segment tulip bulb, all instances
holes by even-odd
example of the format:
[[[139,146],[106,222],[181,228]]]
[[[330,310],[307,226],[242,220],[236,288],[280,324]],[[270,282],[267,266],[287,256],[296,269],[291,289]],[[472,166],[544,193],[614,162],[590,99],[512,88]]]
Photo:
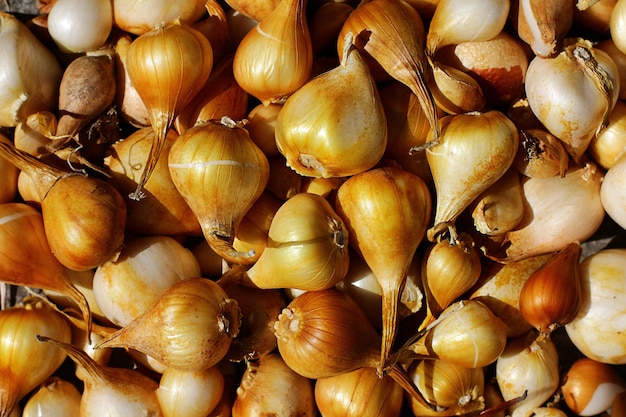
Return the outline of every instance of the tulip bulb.
[[[440,359],[462,367],[471,368],[478,368],[486,366],[496,361],[504,349],[506,342],[507,326],[502,320],[496,317],[486,305],[477,300],[462,300],[452,304],[442,312],[438,320],[433,322],[424,332],[419,332],[405,344],[405,348],[398,351],[395,356],[396,359]]]
[[[483,368],[465,368],[446,361],[434,359],[436,360],[416,360],[409,365],[408,372],[419,390],[423,393],[428,402],[437,406],[442,411],[434,412],[414,401],[410,401],[410,408],[416,416],[440,416],[463,415],[482,411],[485,407],[485,400],[483,396],[485,388],[485,378]]]
[[[232,417],[246,417],[256,415],[297,416],[314,416],[315,412],[313,384],[311,380],[300,375],[290,368],[278,354],[274,353],[246,363],[246,367],[240,383],[236,390],[237,394],[232,410]]]
[[[384,153],[387,142],[387,126],[384,112],[377,88],[367,66],[356,49],[347,42],[339,66],[313,78],[288,98],[277,116],[275,131],[278,149],[285,156],[287,164],[300,175],[315,177],[346,177],[368,170],[380,161]]]
[[[171,148],[168,161],[172,181],[191,209],[200,223],[204,237],[212,248],[228,261],[236,263],[253,263],[254,254],[237,252],[233,247],[236,231],[243,218],[265,189],[269,178],[269,163],[266,157],[251,139],[242,122],[237,122],[225,116],[220,121],[214,120],[197,125],[187,130],[179,137]]]
[[[306,10],[307,0],[281,0],[273,10],[258,23],[255,28],[248,32],[238,45],[235,54],[233,64],[234,76],[237,82],[243,89],[266,105],[271,103],[282,102],[310,79],[312,64],[312,45],[306,17]]]
[[[278,317],[274,325],[279,352],[287,365],[297,373],[308,378],[316,379],[332,377],[363,368],[377,368],[379,364],[381,339],[374,327],[369,323],[365,314],[350,296],[334,287],[326,290],[304,292],[293,299]],[[404,368],[397,364],[393,364],[386,371],[388,376],[398,383],[407,393],[427,407],[429,406],[410,379]]]
[[[508,343],[505,350],[496,362],[496,378],[504,399],[508,401],[525,396],[524,399],[513,404],[509,408],[512,417],[529,417],[533,415],[533,410],[546,402],[556,391],[560,382],[558,354],[555,344],[550,337],[538,336],[535,332],[531,332],[527,336],[516,339]]]
[[[546,3],[546,2],[534,0],[520,0],[517,14],[517,31],[521,39],[528,43],[536,56],[540,56],[545,58],[553,56],[559,52],[562,46],[562,42],[572,26],[574,14],[574,2],[571,0],[564,0]]]
[[[380,378],[373,368],[362,368],[332,377],[317,379],[315,385],[315,403],[324,417],[400,417],[403,402],[403,389],[391,377],[387,376]]]
[[[66,269],[53,254],[46,237],[43,216],[34,207],[21,203],[6,203],[0,205],[0,260],[0,281],[22,286],[26,286],[59,292],[69,297],[81,310],[85,326],[90,330],[91,326],[91,311],[86,297],[74,285]]]
[[[51,37],[62,51],[74,53],[93,51],[101,47],[109,37],[113,24],[113,8],[111,0],[57,0],[52,5],[47,18],[47,26]]]
[[[483,41],[493,38],[501,32],[508,18],[510,7],[510,2],[506,0],[492,0],[487,2],[479,0],[468,1],[462,0],[441,0],[437,5],[428,30],[426,40],[426,50],[431,57],[443,46],[473,41]]]
[[[167,133],[179,113],[198,93],[209,78],[213,65],[213,55],[211,45],[205,36],[178,20],[158,26],[136,38],[131,44],[126,57],[126,69],[130,79],[148,110],[151,125],[155,132],[151,149],[136,190],[129,195],[131,199],[139,200],[144,197],[143,188],[155,167],[165,142]]]
[[[619,248],[601,250],[583,260],[580,265],[580,274],[582,285],[581,303],[578,315],[569,323],[565,325],[567,334],[578,350],[590,359],[609,364],[626,364],[626,345],[623,339],[623,335],[626,327],[621,318],[624,311],[626,293],[622,284],[625,276],[626,266],[626,249]],[[604,342],[598,344],[599,339]]]

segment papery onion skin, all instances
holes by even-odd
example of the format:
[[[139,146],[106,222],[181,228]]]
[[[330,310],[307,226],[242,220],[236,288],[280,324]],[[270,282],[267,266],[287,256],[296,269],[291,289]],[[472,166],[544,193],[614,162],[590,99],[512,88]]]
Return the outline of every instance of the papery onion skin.
[[[623,334],[626,329],[626,324],[623,319],[626,314],[626,291],[623,284],[626,277],[626,249],[616,248],[614,249],[604,249],[584,259],[580,265],[580,269],[582,284],[582,302],[579,313],[575,319],[565,326],[568,335],[576,347],[586,356],[597,361],[609,364],[626,364],[626,345]]]

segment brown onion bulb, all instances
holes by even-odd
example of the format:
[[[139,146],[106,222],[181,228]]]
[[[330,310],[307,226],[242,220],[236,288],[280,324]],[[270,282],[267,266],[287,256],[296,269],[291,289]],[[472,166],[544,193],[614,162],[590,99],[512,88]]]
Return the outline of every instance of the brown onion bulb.
[[[579,242],[572,242],[558,252],[541,267],[531,275],[522,288],[519,297],[519,307],[524,318],[538,330],[543,333],[550,333],[559,326],[569,323],[577,316],[581,302],[581,282],[579,270],[579,262],[582,249]]]
[[[397,167],[380,167],[351,177],[340,186],[336,193],[335,204],[338,213],[345,222],[351,246],[360,254],[371,269],[382,289],[383,343],[381,347],[380,370],[384,367],[396,336],[400,297],[406,282],[408,270],[418,246],[425,237],[426,229],[430,221],[432,206],[431,195],[425,182],[416,175]]]
[[[169,158],[169,167],[172,180],[200,223],[204,237],[212,248],[226,260],[237,263],[251,263],[253,254],[239,253],[232,247],[236,231],[243,217],[262,193],[269,178],[269,163],[266,157],[250,138],[242,123],[225,117],[219,121],[213,120],[193,127],[185,131],[177,140],[170,151]]]
[[[301,375],[313,379],[332,377],[361,368],[375,368],[379,367],[381,339],[378,334],[356,302],[347,294],[334,288],[325,290],[305,292],[293,299],[278,317],[274,326],[277,339],[279,352],[289,367]],[[402,366],[395,364],[386,370],[388,375],[403,387],[412,397],[428,406],[409,378]]]
[[[561,387],[564,399],[569,409],[579,416],[592,416],[600,414],[611,408],[617,396],[626,391],[626,382],[613,366],[585,357],[576,360],[564,375],[564,382]]]
[[[229,298],[222,288],[213,281],[205,278],[188,278],[175,284],[161,294],[149,310],[143,313],[126,326],[108,336],[95,347],[99,349],[110,347],[123,347],[137,350],[150,356],[167,366],[181,370],[191,370],[206,369],[216,365],[225,355],[229,348],[233,337],[237,336],[241,323],[241,314],[236,300]]]
[[[117,189],[107,182],[96,177],[66,172],[48,165],[41,160],[21,151],[6,143],[0,142],[0,154],[27,173],[35,183],[41,202],[41,208],[47,240],[54,255],[63,265],[70,269],[80,271],[91,269],[118,257],[123,243],[127,210],[123,198]]]

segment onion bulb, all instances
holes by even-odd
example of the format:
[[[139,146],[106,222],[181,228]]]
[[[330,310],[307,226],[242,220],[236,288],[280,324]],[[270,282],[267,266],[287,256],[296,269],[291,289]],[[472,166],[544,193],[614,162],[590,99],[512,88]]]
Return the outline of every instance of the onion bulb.
[[[424,238],[431,214],[431,195],[425,182],[417,175],[396,167],[382,167],[354,175],[342,184],[337,191],[335,206],[346,225],[351,246],[360,254],[373,272],[382,290],[383,342],[381,348],[380,371],[384,368],[396,335],[400,298],[407,279],[408,270],[418,246]]]
[[[158,26],[136,38],[131,44],[126,57],[126,70],[131,81],[148,110],[151,125],[155,132],[153,143],[136,190],[129,197],[139,201],[143,196],[143,188],[154,168],[164,145],[167,133],[179,113],[197,94],[209,78],[213,65],[213,55],[211,45],[204,35],[178,20]]]
[[[56,0],[49,11],[47,19],[47,26],[51,37],[62,51],[73,53],[93,51],[101,47],[107,39],[113,26],[113,8],[111,0]]]
[[[41,334],[57,338],[67,343],[71,342],[71,329],[68,321],[59,313],[51,308],[42,301],[34,298],[24,300],[22,305],[16,306],[0,311],[0,373],[2,377],[0,381],[0,417],[8,417],[16,404],[21,399],[51,376],[61,365],[66,357],[64,353],[51,346],[37,342],[36,335]]]
[[[57,110],[59,85],[63,72],[60,63],[50,50],[16,17],[8,13],[0,12],[0,60],[3,64],[0,70],[0,126],[14,127],[18,122],[25,121],[30,114],[45,110],[52,111]]]
[[[387,142],[387,126],[384,112],[377,88],[369,70],[357,49],[346,42],[340,65],[310,80],[287,99],[277,117],[275,131],[278,149],[285,156],[287,164],[300,175],[314,177],[347,177],[370,169],[383,157]]]
[[[626,302],[626,291],[623,284],[626,277],[626,249],[617,248],[615,249],[604,249],[584,259],[580,265],[580,272],[582,284],[582,293],[580,310],[575,319],[565,326],[568,335],[576,347],[586,356],[597,361],[609,364],[626,364],[626,344],[622,335],[626,329],[626,322],[623,320]],[[602,343],[597,342],[602,339]]]

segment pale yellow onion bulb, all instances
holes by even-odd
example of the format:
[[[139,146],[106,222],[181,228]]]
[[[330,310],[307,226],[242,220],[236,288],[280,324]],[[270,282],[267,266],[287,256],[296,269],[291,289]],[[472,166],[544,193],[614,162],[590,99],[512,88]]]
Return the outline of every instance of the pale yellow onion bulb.
[[[93,51],[101,47],[108,38],[113,26],[113,8],[111,0],[57,0],[53,4],[48,14],[47,27],[51,37],[59,48],[63,51],[71,53],[77,53]]]
[[[0,12],[0,68],[0,126],[12,127],[33,113],[44,110],[55,111],[58,105],[58,99],[59,85],[63,74],[63,70],[57,59],[49,49],[29,30],[27,26],[11,14]]]
[[[623,284],[626,278],[626,249],[620,248],[614,249],[604,249],[584,259],[580,265],[580,270],[582,285],[582,303],[577,317],[565,327],[567,334],[576,347],[586,356],[594,360],[609,364],[626,364],[626,345],[623,335],[626,328],[626,323],[623,319],[626,311],[626,291]]]
[[[151,30],[156,26],[164,22],[169,22],[178,19],[188,24],[192,24],[198,20],[206,13],[205,4],[206,0],[184,0],[178,1],[160,0],[147,2],[143,0],[125,0],[123,1],[113,1],[113,13],[115,26],[123,30],[136,35],[140,35]]]
[[[510,261],[523,259],[532,256],[560,250],[573,241],[585,241],[597,231],[605,217],[605,210],[601,202],[601,185],[604,174],[594,163],[583,166],[572,166],[563,178],[558,175],[546,178],[523,178],[522,185],[525,203],[524,217],[516,228],[506,233],[504,244],[497,248],[496,258],[505,258]]]
[[[609,28],[612,40],[621,52],[626,53],[626,0],[619,0],[615,3],[609,22]]]
[[[176,283],[186,278],[200,276],[201,271],[197,260],[191,251],[170,236],[147,236],[127,240],[119,258],[113,262],[109,262],[97,268],[93,277],[93,291],[97,304],[107,319],[118,326],[125,326],[142,313],[150,308],[161,293]]]
[[[224,376],[218,368],[212,367],[205,370],[191,371],[182,371],[172,368],[168,368],[162,373],[157,392],[157,397],[164,417],[206,417],[215,409],[224,392]]]
[[[503,397],[506,401],[521,397],[526,393],[526,398],[508,407],[512,417],[530,417],[535,409],[551,398],[559,386],[560,381],[558,352],[554,343],[550,337],[537,336],[536,332],[530,332],[528,336],[519,338],[507,343],[505,350],[496,362],[496,378]]]
[[[376,85],[366,64],[357,50],[347,43],[340,65],[312,79],[292,95],[284,104],[277,117],[275,129],[276,141],[279,150],[285,157],[289,166],[301,175],[316,177],[347,177],[370,169],[383,157],[387,142],[387,126],[385,114]]]
[[[66,380],[56,377],[52,377],[46,380],[28,400],[24,406],[22,417],[63,416],[78,416],[80,413],[80,408],[81,394],[73,384]]]
[[[281,288],[293,288],[303,290],[322,290],[332,287],[345,277],[349,266],[348,231],[342,219],[326,199],[318,195],[305,193],[298,193],[283,203],[274,214],[268,233],[268,242],[263,252],[259,258],[245,274],[257,286],[264,289]]]
[[[262,357],[255,361],[248,361],[240,383],[236,391],[236,396],[232,410],[232,417],[242,417],[267,415],[284,416],[315,416],[315,410],[313,381],[297,373],[289,367],[278,353],[273,353]]]
[[[606,128],[593,138],[588,147],[589,154],[597,164],[605,169],[609,170],[626,151],[626,104],[623,100],[618,100],[609,117],[608,124]]]
[[[564,143],[568,152],[576,162],[580,161],[594,135],[600,132],[606,126],[610,114],[617,100],[619,93],[619,71],[614,61],[603,51],[592,47],[591,42],[580,39],[570,42],[555,58],[542,58],[537,56],[530,61],[526,76],[525,89],[530,107],[536,116],[550,132]]]
[[[15,404],[48,378],[58,369],[66,358],[65,354],[51,346],[39,343],[35,336],[41,334],[57,338],[69,343],[71,339],[71,330],[69,322],[59,313],[40,300],[33,298],[24,301],[22,305],[14,306],[4,310],[0,310],[0,372],[1,376],[0,383],[0,416],[4,417],[9,415]]]
[[[132,41],[126,57],[126,71],[137,92],[148,110],[151,125],[155,132],[153,143],[136,190],[128,196],[139,201],[144,195],[142,189],[152,173],[165,142],[166,135],[179,112],[196,96],[210,76],[213,66],[213,54],[211,44],[204,35],[177,19],[172,22],[161,24]]]
[[[428,237],[431,241],[443,226],[448,226],[454,223],[460,214],[469,206],[471,202],[503,176],[512,164],[516,155],[519,142],[518,130],[512,121],[500,111],[491,110],[487,112],[474,112],[444,117],[441,121],[442,130],[439,144],[426,149],[426,156],[431,169],[436,191],[436,201],[434,225],[428,232]]]
[[[446,361],[435,359],[433,360],[417,360],[411,363],[408,369],[408,374],[429,403],[446,409],[439,411],[433,411],[414,400],[410,401],[410,408],[416,416],[445,416],[469,414],[482,411],[485,407],[485,403],[483,395],[485,387],[484,369],[480,367],[472,368],[460,367]]]
[[[271,103],[282,102],[305,83],[310,77],[312,65],[312,45],[306,17],[306,10],[307,0],[281,0],[274,9],[246,34],[236,48],[233,64],[233,70],[236,81],[243,89],[266,105]]]
[[[436,8],[427,33],[426,42],[427,53],[431,56],[443,46],[472,41],[483,41],[491,39],[501,32],[508,18],[510,7],[510,0],[491,0],[487,1],[481,0],[441,0]]]
[[[618,159],[616,164],[608,170],[601,185],[600,196],[603,207],[609,216],[624,229],[626,229],[626,157],[623,156]]]

